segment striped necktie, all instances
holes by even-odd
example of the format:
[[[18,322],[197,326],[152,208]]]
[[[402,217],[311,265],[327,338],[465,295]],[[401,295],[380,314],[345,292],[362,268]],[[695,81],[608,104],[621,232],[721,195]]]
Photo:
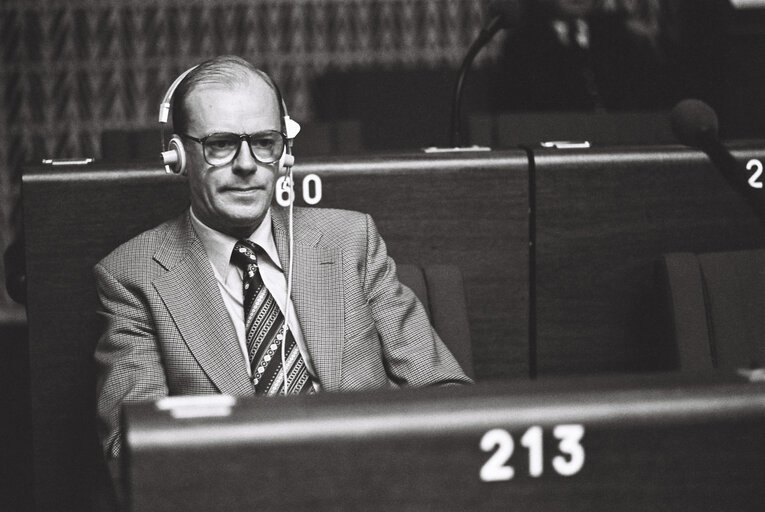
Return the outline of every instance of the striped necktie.
[[[240,240],[235,246],[230,261],[243,270],[243,287],[246,341],[252,372],[252,379],[257,395],[269,395],[284,394],[284,379],[286,374],[287,380],[287,394],[295,394],[314,391],[303,359],[291,332],[287,331],[285,341],[284,317],[275,300],[264,284],[258,268],[257,259],[258,246],[249,240]],[[281,346],[284,342],[284,358],[286,365],[286,372],[282,368]]]

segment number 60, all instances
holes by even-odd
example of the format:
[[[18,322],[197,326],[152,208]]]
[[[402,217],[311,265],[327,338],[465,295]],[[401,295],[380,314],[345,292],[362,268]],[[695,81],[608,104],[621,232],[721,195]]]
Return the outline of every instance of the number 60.
[[[320,177],[315,174],[308,174],[303,178],[302,185],[302,196],[305,203],[311,205],[315,205],[319,203],[322,197],[322,183]],[[294,189],[290,183],[289,177],[283,176],[278,179],[276,185],[276,199],[278,204],[287,207],[294,199]]]

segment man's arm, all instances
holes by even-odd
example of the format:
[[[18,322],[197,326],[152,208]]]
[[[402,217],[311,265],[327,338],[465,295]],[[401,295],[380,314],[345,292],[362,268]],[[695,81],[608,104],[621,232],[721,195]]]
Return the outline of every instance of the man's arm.
[[[399,282],[395,263],[387,254],[387,249],[371,217],[367,215],[367,264],[364,279],[364,287],[381,340],[384,360],[388,376],[399,385],[416,387],[421,386],[445,384],[459,384],[472,382],[464,373],[449,350],[432,327],[424,307],[411,290]]]
[[[168,390],[161,356],[156,339],[155,331],[145,293],[137,284],[121,282],[100,263],[93,268],[101,307],[98,313],[105,323],[95,353],[97,368],[97,396],[98,430],[104,452],[108,458],[115,458],[119,455],[121,443],[119,427],[121,404],[128,402],[159,398],[168,394]]]

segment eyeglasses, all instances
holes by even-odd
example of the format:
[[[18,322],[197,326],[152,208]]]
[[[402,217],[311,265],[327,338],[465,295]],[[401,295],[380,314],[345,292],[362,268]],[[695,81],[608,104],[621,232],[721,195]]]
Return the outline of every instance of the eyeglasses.
[[[255,160],[264,165],[271,164],[279,160],[282,155],[285,144],[285,135],[275,129],[251,134],[215,133],[199,138],[184,134],[182,136],[202,145],[204,158],[208,164],[217,167],[226,165],[236,159],[243,141],[247,141],[251,155]]]

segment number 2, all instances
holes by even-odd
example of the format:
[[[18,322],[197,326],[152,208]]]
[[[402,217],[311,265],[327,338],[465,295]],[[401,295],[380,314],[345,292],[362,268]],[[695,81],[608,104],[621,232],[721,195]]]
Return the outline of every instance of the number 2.
[[[747,170],[752,171],[754,168],[754,172],[751,176],[748,181],[749,185],[753,188],[762,189],[763,187],[763,182],[759,179],[762,175],[763,171],[763,165],[761,161],[757,159],[752,159],[748,161],[746,166]]]
[[[497,447],[497,449],[481,468],[480,473],[481,480],[486,482],[499,481],[504,481],[512,479],[514,475],[514,470],[511,466],[507,466],[506,463],[511,457],[514,450],[514,442],[512,437],[506,430],[500,429],[493,429],[485,433],[480,442],[480,446],[483,451],[488,452]]]

